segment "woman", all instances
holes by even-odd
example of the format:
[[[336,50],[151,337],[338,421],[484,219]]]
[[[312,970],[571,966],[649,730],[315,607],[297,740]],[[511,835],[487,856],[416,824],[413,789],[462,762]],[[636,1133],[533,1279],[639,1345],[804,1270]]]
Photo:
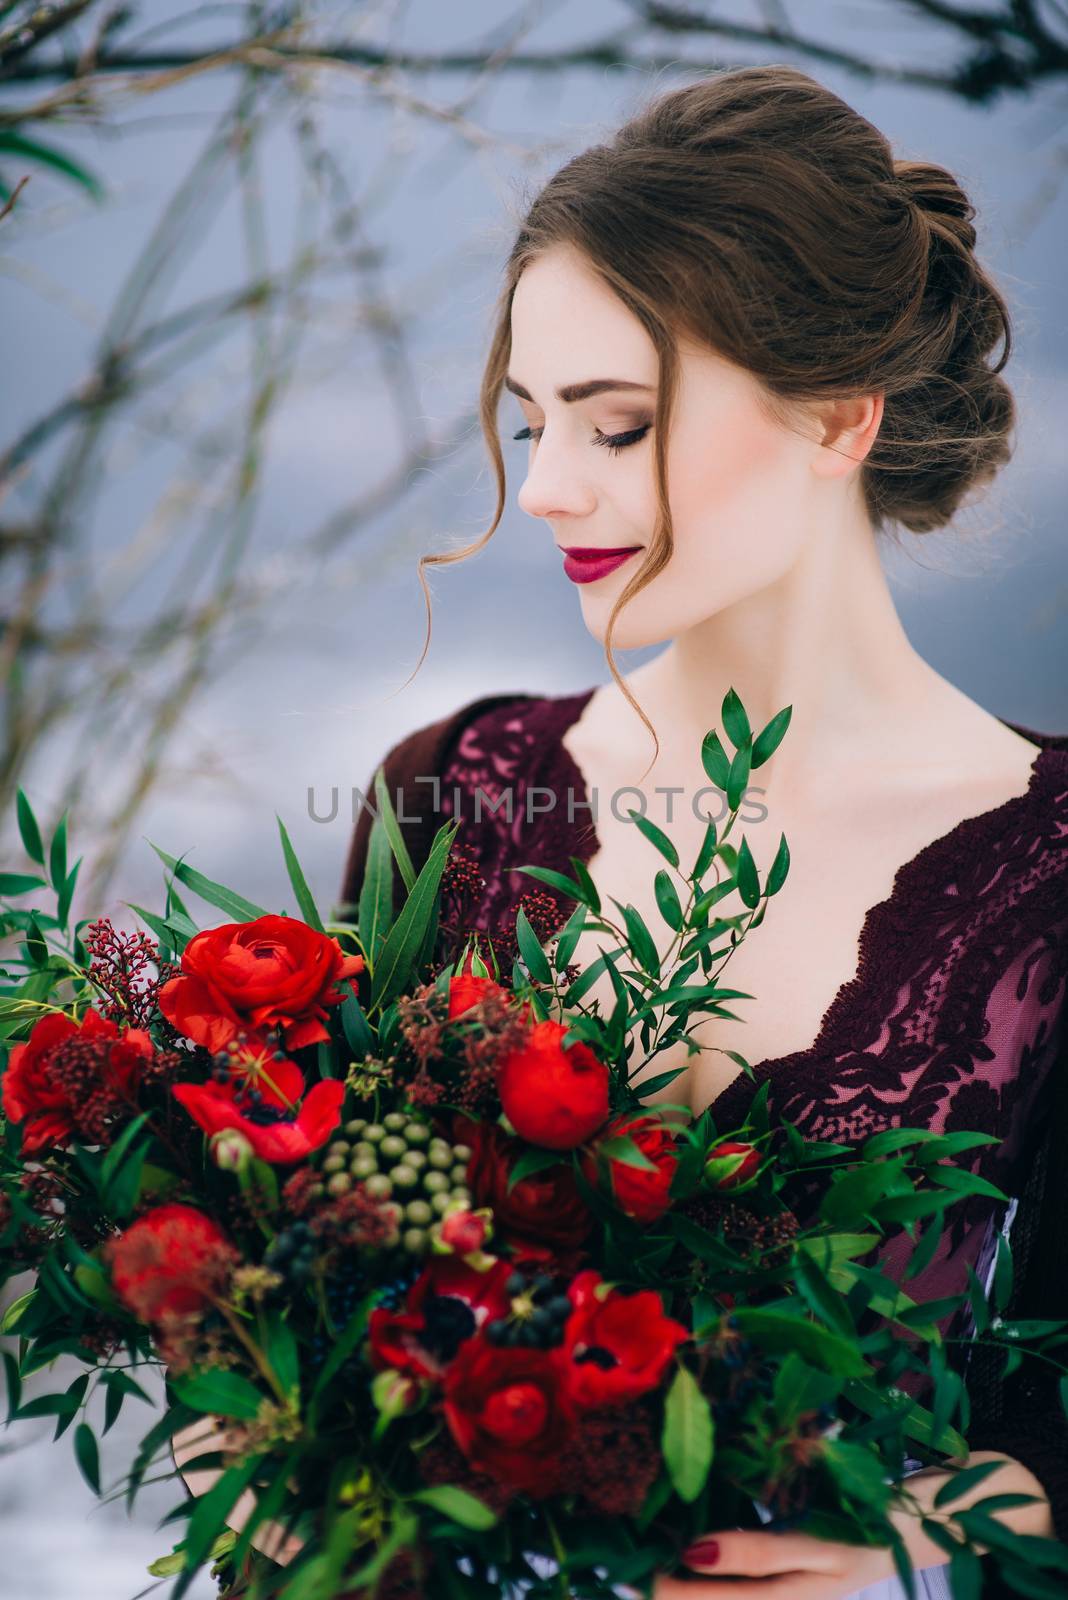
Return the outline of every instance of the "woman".
[[[828,90],[789,66],[728,70],[660,97],[610,140],[572,159],[531,203],[508,263],[482,394],[482,419],[499,481],[495,524],[475,546],[420,563],[452,562],[480,549],[497,525],[507,492],[495,420],[503,388],[517,397],[530,456],[518,502],[566,555],[588,629],[605,644],[613,681],[575,695],[487,694],[393,746],[383,765],[417,867],[442,821],[454,815],[483,880],[468,923],[506,936],[520,894],[543,887],[516,869],[583,859],[605,905],[633,903],[655,930],[654,861],[626,816],[633,806],[670,831],[686,867],[695,859],[712,799],[699,750],[729,688],[738,690],[755,730],[792,704],[791,731],[766,768],[748,840],[763,872],[785,832],[793,865],[763,926],[731,957],[730,983],[758,1000],[737,1023],[713,1020],[696,1036],[706,1048],[661,1096],[712,1108],[721,1131],[741,1121],[754,1086],[725,1051],[741,1052],[771,1084],[770,1106],[814,1137],[860,1137],[887,1125],[980,1128],[1004,1139],[978,1168],[1021,1201],[1013,1238],[1033,1245],[1020,1303],[1033,1315],[1068,1316],[1063,1244],[1066,1197],[1058,1163],[1039,1202],[1041,1141],[1068,1075],[1068,736],[1036,733],[995,718],[937,674],[908,644],[879,561],[879,538],[941,527],[1007,458],[1015,410],[1001,372],[1011,348],[1007,306],[974,255],[973,209],[952,176],[937,166],[895,160],[883,135]],[[1030,1372],[1009,1386],[974,1360],[972,1459],[1007,1463],[959,1506],[997,1491],[1034,1497],[1000,1515],[1016,1531],[1068,1538],[1068,1431],[1055,1389]],[[859,1550],[790,1533],[717,1531],[689,1564],[715,1584],[660,1578],[656,1600],[683,1594],[813,1600],[900,1595],[888,1551]],[[927,1301],[966,1289],[969,1268],[986,1277],[1005,1205],[970,1200],[909,1292]],[[921,1595],[945,1596],[944,1552],[903,1516]],[[357,901],[372,814],[365,806],[357,824],[341,894]],[[612,659],[612,643],[667,648],[624,679]],[[884,1249],[883,1266],[902,1279],[912,1244],[904,1234]],[[909,1485],[927,1506],[947,1474],[923,1471]],[[553,931],[572,906],[547,889],[556,911],[538,931]],[[687,1061],[683,1044],[650,1069],[658,1074]],[[589,935],[573,956],[583,966],[598,954]],[[605,979],[591,995],[612,1006]]]
[[[939,676],[908,644],[879,561],[879,538],[937,528],[1008,458],[1014,403],[1000,372],[1011,347],[1007,307],[973,253],[972,207],[947,171],[894,159],[884,136],[827,89],[789,66],[727,70],[659,98],[610,140],[570,160],[532,202],[510,256],[482,392],[482,418],[500,488],[493,528],[469,550],[422,558],[421,567],[473,555],[496,529],[507,493],[495,418],[503,388],[517,397],[530,456],[519,502],[563,552],[589,629],[605,644],[613,681],[572,696],[489,693],[391,747],[384,774],[417,868],[444,819],[455,814],[481,875],[468,924],[506,935],[520,896],[540,886],[516,869],[582,857],[604,900],[634,904],[657,929],[652,863],[625,814],[632,805],[669,830],[688,867],[714,806],[699,746],[733,686],[758,729],[787,704],[793,723],[743,821],[758,866],[766,872],[783,832],[791,843],[791,874],[764,924],[731,958],[730,983],[758,1000],[736,1024],[717,1019],[696,1036],[704,1047],[666,1096],[713,1108],[721,1129],[741,1122],[753,1086],[728,1052],[742,1053],[771,1084],[771,1107],[817,1137],[860,1135],[897,1123],[984,1128],[1005,1138],[981,1169],[1022,1199],[1014,1228],[1031,1247],[1019,1305],[1031,1315],[1066,1315],[1063,1163],[1046,1176],[1040,1135],[1063,1110],[1068,1016],[1068,737],[1033,733],[992,716]],[[790,1534],[715,1529],[689,1560],[693,1578],[658,1578],[657,1600],[687,1595],[887,1600],[901,1594],[888,1551],[862,1550]],[[973,1460],[1002,1457],[1006,1465],[957,1505],[1000,1491],[1032,1497],[998,1513],[1016,1531],[1068,1538],[1068,1431],[1056,1397],[1028,1367],[1011,1387],[973,1362]],[[915,1298],[935,1299],[986,1273],[1004,1207],[982,1197],[963,1206],[932,1264],[908,1284]],[[902,1516],[921,1596],[945,1597],[944,1552]],[[364,807],[352,843],[341,896],[357,902],[372,814]],[[612,643],[667,648],[624,678],[612,658]],[[548,889],[535,904],[547,936],[572,908]],[[911,1242],[904,1235],[885,1250],[884,1266],[902,1278]],[[947,1475],[925,1470],[909,1482],[927,1505]],[[586,965],[598,952],[588,936],[573,958]]]

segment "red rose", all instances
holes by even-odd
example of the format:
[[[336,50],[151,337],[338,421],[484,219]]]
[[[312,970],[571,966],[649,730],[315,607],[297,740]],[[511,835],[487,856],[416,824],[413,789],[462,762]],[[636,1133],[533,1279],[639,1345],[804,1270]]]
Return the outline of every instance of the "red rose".
[[[613,1289],[597,1291],[602,1282],[598,1273],[587,1269],[572,1281],[567,1293],[575,1308],[564,1328],[564,1347],[571,1360],[569,1380],[571,1395],[579,1406],[589,1409],[625,1403],[658,1386],[677,1346],[691,1336],[681,1323],[666,1316],[659,1294],[651,1289],[628,1294]]]
[[[607,1127],[590,1154],[583,1156],[583,1171],[591,1183],[597,1182],[597,1164],[594,1158],[601,1144],[624,1135],[629,1136],[641,1153],[655,1165],[653,1170],[629,1165],[620,1159],[602,1154],[600,1158],[607,1161],[609,1180],[616,1202],[622,1211],[639,1222],[648,1223],[657,1220],[670,1206],[669,1191],[677,1163],[676,1141],[673,1131],[654,1112],[620,1115]]]
[[[325,1079],[315,1084],[305,1096],[303,1075],[293,1062],[274,1063],[274,1093],[264,1087],[260,1104],[252,1102],[244,1084],[236,1082],[174,1085],[171,1092],[209,1136],[222,1130],[237,1129],[248,1139],[256,1156],[271,1163],[297,1163],[327,1142],[339,1125],[345,1083],[338,1079]]]
[[[143,1029],[123,1029],[89,1007],[79,1023],[62,1013],[47,1013],[36,1022],[28,1040],[12,1047],[2,1086],[3,1113],[11,1123],[23,1122],[21,1152],[26,1157],[47,1148],[68,1146],[75,1133],[96,1144],[104,1127],[83,1128],[80,1113],[88,1111],[90,1103],[104,1115],[129,1110],[143,1064],[154,1056],[151,1038]],[[95,1047],[78,1066],[77,1094],[63,1080],[73,1081],[56,1057],[72,1039]]]
[[[704,1180],[706,1187],[722,1190],[739,1187],[748,1182],[761,1165],[761,1155],[758,1149],[748,1142],[723,1141],[709,1151],[705,1161]]]
[[[498,1127],[484,1122],[467,1124],[472,1130],[467,1138],[472,1150],[467,1170],[467,1183],[477,1206],[489,1206],[493,1212],[495,1231],[528,1254],[550,1254],[577,1248],[589,1236],[594,1220],[582,1199],[570,1167],[562,1164],[522,1179],[508,1192],[509,1172],[525,1148],[517,1139],[511,1139]]]
[[[451,1433],[472,1466],[513,1488],[540,1499],[556,1491],[562,1448],[573,1428],[574,1414],[567,1387],[565,1362],[561,1349],[505,1348],[488,1345],[481,1337],[465,1341],[445,1376],[444,1411]]]
[[[192,1206],[170,1203],[157,1207],[130,1225],[119,1237],[107,1240],[101,1249],[110,1268],[114,1291],[143,1323],[158,1322],[165,1313],[187,1314],[207,1307],[223,1287],[232,1265],[240,1259],[238,1251],[212,1219]]]
[[[519,1136],[529,1142],[552,1149],[571,1149],[585,1141],[603,1125],[609,1116],[609,1068],[579,1039],[565,1049],[560,1042],[568,1030],[565,1024],[550,1020],[535,1023],[524,1045],[504,1057],[498,1065],[497,1080],[503,1111]]]
[[[345,956],[336,938],[319,932],[298,919],[270,914],[248,922],[226,924],[197,933],[186,946],[181,959],[182,974],[162,985],[158,1008],[181,1034],[215,1053],[222,1050],[240,1030],[255,1031],[280,1030],[288,1051],[328,1040],[326,1008],[346,998],[335,985],[362,972],[364,965],[363,955]]]
[[[370,1313],[368,1334],[373,1364],[380,1369],[388,1367],[415,1377],[439,1379],[465,1339],[471,1338],[486,1321],[506,1316],[511,1302],[504,1286],[513,1269],[507,1261],[498,1261],[485,1272],[473,1269],[456,1256],[434,1257],[408,1291],[404,1311],[397,1314],[380,1307]]]

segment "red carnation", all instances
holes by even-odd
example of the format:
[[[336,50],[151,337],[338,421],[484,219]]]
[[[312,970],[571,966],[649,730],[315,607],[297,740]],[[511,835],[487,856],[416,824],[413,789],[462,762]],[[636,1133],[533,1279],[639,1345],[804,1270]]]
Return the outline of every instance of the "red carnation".
[[[370,1313],[368,1333],[373,1364],[379,1369],[389,1367],[414,1377],[439,1379],[465,1339],[471,1338],[486,1321],[503,1317],[509,1311],[510,1299],[504,1287],[513,1269],[507,1261],[497,1261],[486,1271],[475,1270],[456,1256],[434,1257],[408,1291],[404,1311],[397,1314],[380,1307]]]
[[[556,1491],[562,1448],[572,1432],[574,1413],[567,1386],[566,1361],[560,1348],[548,1350],[491,1346],[479,1337],[465,1342],[445,1375],[444,1411],[451,1433],[472,1466],[537,1499]]]
[[[182,973],[162,986],[158,1007],[180,1034],[216,1053],[241,1031],[279,1029],[288,1051],[328,1040],[326,1008],[341,1002],[346,996],[335,985],[362,972],[365,963],[362,955],[345,956],[336,938],[319,932],[298,919],[269,914],[248,922],[226,924],[197,933],[186,945],[181,961]]]
[[[572,1149],[601,1129],[609,1114],[609,1068],[579,1039],[565,1049],[560,1043],[568,1030],[564,1023],[547,1020],[535,1024],[523,1045],[502,1059],[498,1066],[498,1088],[504,1113],[521,1139],[552,1149]]]
[[[646,1158],[654,1164],[653,1170],[628,1164],[621,1159],[601,1153],[601,1159],[607,1161],[609,1180],[617,1204],[624,1213],[642,1223],[649,1223],[658,1219],[670,1206],[670,1188],[677,1163],[676,1139],[672,1129],[653,1112],[636,1114],[626,1113],[614,1119],[593,1148],[595,1154],[601,1144],[622,1136],[628,1136]],[[592,1153],[583,1157],[583,1171],[591,1183],[597,1182],[597,1164]]]
[[[230,1129],[238,1130],[248,1139],[256,1156],[270,1163],[290,1163],[302,1161],[328,1141],[339,1125],[345,1086],[340,1079],[325,1079],[315,1084],[302,1099],[305,1079],[293,1062],[275,1063],[274,1083],[277,1094],[262,1088],[262,1101],[253,1103],[245,1083],[189,1083],[174,1085],[171,1092],[208,1135]]]
[[[630,1294],[605,1287],[597,1271],[585,1270],[574,1279],[567,1292],[575,1309],[565,1325],[564,1347],[571,1359],[570,1392],[577,1404],[586,1409],[622,1404],[658,1386],[677,1346],[691,1336],[682,1324],[666,1316],[658,1293],[649,1289]]]
[[[572,1170],[563,1163],[520,1180],[508,1191],[509,1174],[525,1147],[519,1140],[507,1137],[499,1127],[484,1122],[463,1124],[472,1153],[467,1170],[467,1182],[477,1206],[489,1206],[493,1212],[495,1233],[529,1254],[552,1254],[575,1249],[588,1237],[594,1221],[579,1192]]]
[[[142,1068],[155,1054],[149,1033],[139,1029],[124,1029],[89,1008],[78,1023],[63,1013],[47,1013],[36,1022],[27,1041],[13,1045],[2,1085],[3,1112],[11,1123],[23,1122],[21,1150],[25,1157],[48,1147],[67,1147],[75,1133],[86,1137],[86,1142],[101,1142],[105,1123],[114,1115],[130,1110]]]
[[[232,1265],[239,1261],[239,1253],[213,1220],[198,1209],[177,1202],[157,1207],[131,1224],[119,1237],[108,1240],[101,1248],[110,1268],[114,1291],[143,1323],[157,1323],[166,1314],[187,1315],[207,1307],[224,1286]]]

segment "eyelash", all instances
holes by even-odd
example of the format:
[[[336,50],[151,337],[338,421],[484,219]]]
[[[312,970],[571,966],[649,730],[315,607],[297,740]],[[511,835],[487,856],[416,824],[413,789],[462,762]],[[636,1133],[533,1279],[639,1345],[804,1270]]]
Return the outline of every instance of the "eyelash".
[[[616,455],[621,450],[637,442],[647,434],[652,425],[646,424],[635,429],[615,435],[605,435],[600,429],[595,429],[595,444],[608,448],[611,454]],[[543,430],[526,426],[513,435],[514,441],[527,441],[538,438]]]

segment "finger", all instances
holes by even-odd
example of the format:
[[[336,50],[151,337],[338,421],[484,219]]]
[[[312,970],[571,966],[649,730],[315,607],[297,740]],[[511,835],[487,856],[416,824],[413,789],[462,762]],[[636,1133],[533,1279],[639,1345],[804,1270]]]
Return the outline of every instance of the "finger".
[[[686,1566],[692,1570],[715,1575],[764,1576],[807,1571],[829,1573],[837,1569],[840,1550],[837,1545],[808,1535],[786,1531],[772,1532],[761,1530],[728,1529],[709,1534],[682,1556]]]
[[[737,1577],[715,1578],[710,1576],[704,1581],[687,1580],[668,1575],[658,1575],[654,1585],[652,1600],[829,1600],[826,1577],[820,1574],[800,1572],[756,1578]]]

